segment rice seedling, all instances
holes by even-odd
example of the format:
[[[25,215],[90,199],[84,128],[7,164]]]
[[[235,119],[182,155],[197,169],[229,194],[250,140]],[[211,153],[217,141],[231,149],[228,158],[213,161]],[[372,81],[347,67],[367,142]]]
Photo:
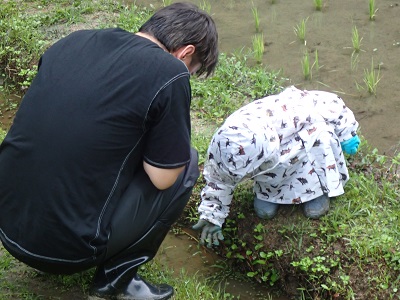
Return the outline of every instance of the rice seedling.
[[[211,13],[211,3],[209,1],[205,0],[203,0],[199,6],[200,6],[200,8],[209,14]]]
[[[294,27],[294,31],[296,35],[302,42],[306,43],[305,39],[306,33],[306,23],[308,19],[308,17],[305,19],[304,19],[298,24]]]
[[[319,66],[318,50],[316,48],[315,53],[315,60],[313,66],[314,68],[314,65],[317,71],[318,71],[320,67]]]
[[[371,68],[370,70],[366,69],[364,71],[364,82],[366,86],[369,93],[375,95],[376,97],[377,86],[381,79],[380,73],[380,69],[379,66],[377,72],[375,68],[374,67],[374,63],[372,58],[371,64]]]
[[[309,54],[307,50],[306,50],[301,61],[302,69],[304,78],[307,80],[311,79],[312,77],[312,68],[310,62]]]
[[[253,16],[253,17],[255,24],[256,32],[258,33],[260,30],[260,21],[257,7],[253,4],[252,8],[251,8]]]
[[[376,12],[379,10],[375,8],[375,0],[369,0],[369,18],[371,21],[375,20],[376,14]]]
[[[305,51],[301,61],[303,75],[306,80],[311,80],[312,78],[312,72],[314,68],[318,71],[320,69],[318,53],[318,51],[316,48],[315,53],[314,63],[311,64],[310,56],[308,51],[307,50]]]
[[[321,11],[322,9],[323,1],[321,0],[314,0],[314,4],[315,8],[317,11]]]
[[[358,67],[358,64],[360,60],[359,58],[359,54],[354,51],[353,52],[351,56],[351,69],[352,71],[356,71]]]
[[[254,57],[258,63],[261,63],[262,61],[263,56],[264,52],[264,40],[262,32],[261,34],[258,34],[254,35],[252,40]]]
[[[352,33],[352,41],[354,52],[359,53],[361,49],[361,42],[363,38],[362,37],[360,38],[357,27],[355,26],[353,26]]]

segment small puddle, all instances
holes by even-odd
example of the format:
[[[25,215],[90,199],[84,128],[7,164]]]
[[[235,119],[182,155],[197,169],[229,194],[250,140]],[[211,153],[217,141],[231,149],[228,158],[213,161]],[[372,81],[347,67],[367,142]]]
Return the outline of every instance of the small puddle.
[[[0,106],[1,104],[0,113],[0,126],[3,130],[8,131],[12,123],[15,113],[16,103],[20,102],[21,101],[21,97],[16,95],[9,95],[5,96],[4,94],[0,92]]]
[[[205,247],[199,246],[198,243],[192,236],[192,233],[196,238],[198,234],[185,228],[185,233],[177,235],[169,233],[163,242],[155,259],[169,268],[174,270],[177,275],[182,270],[191,275],[197,274],[205,278],[209,277],[222,270],[215,266],[219,261],[223,265],[220,257]],[[233,278],[228,278],[225,283],[221,283],[227,293],[229,293],[242,300],[262,300],[266,299],[277,300],[288,300],[288,298],[274,296],[271,291],[266,286]]]

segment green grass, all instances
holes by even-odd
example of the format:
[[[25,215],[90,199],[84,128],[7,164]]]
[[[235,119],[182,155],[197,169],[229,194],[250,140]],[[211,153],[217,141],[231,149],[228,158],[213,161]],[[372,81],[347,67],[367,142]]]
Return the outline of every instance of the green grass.
[[[201,9],[210,14],[211,12],[211,5],[210,1],[206,0],[202,0],[202,1],[199,6]]]
[[[2,142],[6,135],[6,131],[4,131],[4,130],[0,128],[0,144]]]
[[[229,55],[222,53],[219,59],[219,64],[213,76],[205,80],[201,78],[192,78],[192,91],[193,95],[192,106],[192,113],[195,118],[199,118],[215,124],[221,124],[226,117],[246,103],[251,99],[255,99],[270,94],[279,92],[282,88],[282,80],[279,76],[279,72],[269,72],[261,65],[249,66],[247,62],[247,56],[240,54],[233,54]]]
[[[178,300],[183,299],[193,300],[204,299],[216,299],[220,300],[237,299],[235,296],[225,292],[223,287],[220,286],[220,281],[208,280],[198,274],[190,275],[183,269],[180,270],[179,274],[175,274],[173,270],[167,268],[155,260],[143,266],[140,271],[146,279],[152,282],[166,282],[175,287],[174,299]]]
[[[69,33],[51,29],[58,25],[62,25],[67,29],[69,25],[76,24],[81,24],[85,28],[90,28],[111,25],[125,25],[128,20],[123,20],[125,7],[116,1],[80,1],[72,5],[66,0],[58,1],[30,2],[13,0],[2,3],[0,7],[0,62],[1,76],[5,79],[1,90],[17,90],[24,92],[30,84],[36,73],[36,65],[40,56],[49,45],[62,36]],[[135,22],[138,27],[138,22],[143,20],[139,18],[144,16],[145,10],[136,11],[133,7],[129,9],[131,18],[130,22]],[[107,17],[102,24],[97,24],[98,18],[92,20],[87,17],[95,12],[100,13],[108,13]],[[121,19],[122,23],[118,21],[117,15],[112,13],[117,11],[122,14]],[[137,15],[132,13],[137,11]]]

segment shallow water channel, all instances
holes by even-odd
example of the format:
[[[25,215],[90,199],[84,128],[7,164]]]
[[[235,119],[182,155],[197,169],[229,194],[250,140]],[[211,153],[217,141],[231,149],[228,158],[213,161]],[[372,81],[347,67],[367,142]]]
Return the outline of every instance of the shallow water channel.
[[[260,30],[263,34],[265,45],[263,64],[272,70],[282,70],[282,75],[288,79],[285,85],[293,84],[300,88],[325,90],[338,93],[353,111],[360,123],[361,132],[371,145],[377,148],[383,154],[392,154],[399,148],[400,132],[400,0],[392,0],[376,1],[376,16],[374,21],[369,20],[369,0],[324,0],[322,11],[316,11],[313,0],[302,1],[292,0],[191,0],[203,8],[205,2],[217,25],[220,39],[220,51],[228,53],[242,51],[246,52],[252,49],[252,38],[257,33],[252,10],[253,5],[258,10]],[[381,79],[378,84],[376,97],[365,90],[360,90],[360,86],[365,88],[364,77],[366,71],[370,71],[372,62]],[[315,53],[318,53],[318,70],[314,67],[311,80],[304,80],[301,61],[307,49],[312,64],[315,60]],[[361,51],[353,56],[352,31],[355,25],[361,40]],[[294,28],[299,25],[303,20],[307,20],[305,42],[301,42],[294,32]],[[147,0],[136,0],[137,4],[160,6],[163,1]]]
[[[204,278],[209,278],[217,273],[224,274],[223,263],[221,259],[211,250],[199,245],[196,239],[197,233],[189,229],[184,229],[184,234],[175,235],[172,233],[168,234],[160,248],[158,253],[155,259],[174,271],[178,275],[182,271],[188,274],[192,275],[196,274]],[[230,273],[227,266],[226,273],[226,279],[221,279],[222,275],[213,280],[221,280],[214,282],[217,288],[222,287],[228,293],[242,300],[289,300],[285,297],[273,296],[267,285],[262,285],[257,283],[253,283],[241,280]],[[198,299],[201,300],[212,300],[210,299]]]
[[[252,8],[256,6],[259,16],[260,30],[263,34],[265,46],[263,65],[272,70],[281,70],[281,75],[287,79],[286,85],[292,84],[304,89],[319,89],[334,92],[340,95],[355,114],[360,124],[361,133],[368,141],[371,146],[377,148],[381,154],[393,155],[399,149],[400,133],[400,0],[376,1],[376,16],[374,22],[369,19],[369,0],[324,0],[322,11],[316,11],[313,0],[302,1],[296,0],[200,0],[191,2],[203,6],[205,2],[217,25],[220,39],[220,51],[225,53],[240,52],[248,53],[252,48],[252,39],[256,31]],[[197,243],[184,236],[175,237],[171,234],[164,243],[159,257],[172,266],[198,272],[207,276],[214,272],[212,266],[217,258],[209,252],[197,247]],[[263,286],[228,280],[227,291],[235,295],[240,295],[240,299],[269,299],[267,289]],[[375,97],[359,87],[365,88],[364,78],[365,72],[373,69],[380,77]],[[312,69],[312,79],[307,81],[304,77],[301,62],[307,50],[312,64],[315,60],[317,52],[319,69]],[[352,34],[355,25],[361,40],[361,51],[357,54],[353,54]],[[294,30],[304,19],[306,26],[305,43],[295,35]],[[136,4],[161,6],[162,1],[137,0]],[[273,297],[274,300],[282,300],[286,298]]]

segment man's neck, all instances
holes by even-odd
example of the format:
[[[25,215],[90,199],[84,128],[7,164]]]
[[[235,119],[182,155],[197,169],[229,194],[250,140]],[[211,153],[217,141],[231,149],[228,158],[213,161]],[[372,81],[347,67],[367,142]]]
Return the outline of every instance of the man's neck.
[[[154,37],[146,33],[141,32],[137,32],[136,35],[143,37],[148,39],[156,44],[165,51],[168,52],[168,51],[164,45]]]

